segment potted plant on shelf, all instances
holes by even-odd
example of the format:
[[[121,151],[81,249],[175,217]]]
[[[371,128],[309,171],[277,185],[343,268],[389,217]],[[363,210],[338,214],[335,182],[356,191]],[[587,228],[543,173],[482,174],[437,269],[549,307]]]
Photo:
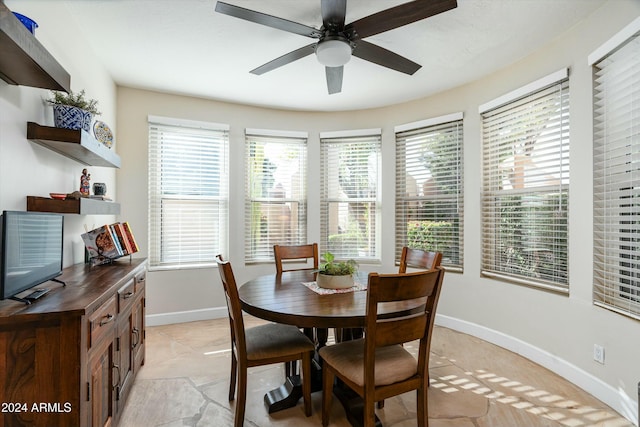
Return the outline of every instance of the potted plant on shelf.
[[[334,255],[330,252],[325,252],[322,256],[325,261],[320,266],[316,280],[319,287],[333,289],[340,289],[349,288],[354,286],[353,274],[357,271],[358,265],[355,260],[341,261],[336,261]]]
[[[98,115],[102,114],[97,110],[98,101],[94,99],[86,99],[84,89],[77,93],[72,92],[68,93],[57,91],[52,91],[52,97],[45,101],[53,106],[54,116],[54,123],[56,127],[77,130],[82,129],[89,132],[94,115]]]

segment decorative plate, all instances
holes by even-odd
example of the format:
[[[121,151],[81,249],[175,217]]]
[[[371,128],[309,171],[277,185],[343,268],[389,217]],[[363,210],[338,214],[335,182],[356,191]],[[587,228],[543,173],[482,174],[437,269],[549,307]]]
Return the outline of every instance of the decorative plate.
[[[52,199],[65,200],[67,195],[66,193],[49,193]]]
[[[95,121],[93,128],[94,134],[97,140],[102,143],[109,148],[111,148],[113,144],[113,134],[111,130],[105,122],[99,121]]]

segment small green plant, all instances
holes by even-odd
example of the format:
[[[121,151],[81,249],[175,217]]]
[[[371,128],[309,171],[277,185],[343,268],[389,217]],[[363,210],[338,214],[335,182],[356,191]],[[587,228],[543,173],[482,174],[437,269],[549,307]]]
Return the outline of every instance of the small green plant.
[[[355,260],[351,259],[347,261],[335,261],[334,255],[330,252],[325,252],[322,256],[325,262],[320,264],[319,273],[332,276],[349,275],[353,274],[358,270],[358,265]]]
[[[59,91],[52,91],[52,97],[46,100],[46,102],[52,105],[66,105],[80,108],[95,115],[99,115],[101,114],[97,109],[98,100],[93,99],[85,100],[85,91],[84,89],[77,93],[70,92],[69,94]]]

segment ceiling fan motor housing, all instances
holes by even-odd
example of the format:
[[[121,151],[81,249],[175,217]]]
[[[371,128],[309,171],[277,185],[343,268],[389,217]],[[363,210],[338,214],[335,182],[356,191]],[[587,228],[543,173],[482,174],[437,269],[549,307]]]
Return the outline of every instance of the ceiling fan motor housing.
[[[318,61],[325,66],[330,67],[339,67],[344,65],[350,60],[352,52],[352,47],[350,42],[346,37],[339,34],[327,34],[317,43],[315,51]]]

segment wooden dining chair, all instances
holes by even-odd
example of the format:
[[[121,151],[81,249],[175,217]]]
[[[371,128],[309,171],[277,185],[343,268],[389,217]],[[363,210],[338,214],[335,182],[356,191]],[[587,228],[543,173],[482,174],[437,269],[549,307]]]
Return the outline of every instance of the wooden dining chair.
[[[401,274],[406,273],[408,267],[417,268],[425,270],[431,270],[441,265],[442,253],[438,252],[426,251],[419,249],[415,249],[405,246],[402,251],[399,269],[398,273]],[[384,406],[384,399],[377,402],[378,409],[382,409]]]
[[[276,266],[276,273],[280,274],[285,271],[294,271],[318,269],[319,263],[318,246],[316,242],[312,244],[290,246],[284,245],[274,245],[273,249]],[[283,260],[307,260],[311,258],[313,259],[313,268],[310,267],[306,268],[283,269]]]
[[[399,269],[399,273],[406,273],[407,267],[411,267],[430,270],[441,265],[442,253],[438,252],[425,251],[420,249],[413,249],[405,246],[402,251]]]
[[[311,416],[311,358],[316,346],[296,326],[271,323],[245,329],[237,286],[231,264],[218,255],[216,259],[224,289],[227,305],[230,324],[231,338],[231,370],[229,394],[229,400],[234,401],[237,377],[238,398],[236,403],[234,427],[242,427],[244,422],[247,382],[247,369],[252,367],[298,360],[302,360],[302,387],[305,412],[306,416]]]
[[[412,273],[380,275],[370,272],[368,280],[365,331],[364,338],[324,347],[318,350],[323,362],[323,387],[322,426],[328,426],[335,376],[364,399],[364,427],[373,427],[375,423],[375,402],[413,390],[417,390],[417,426],[428,427],[428,369],[431,338],[436,310],[444,275],[442,266],[432,270]],[[386,315],[378,318],[379,305],[388,302],[399,302],[426,297],[426,303],[418,312],[400,313],[395,316]],[[419,347],[417,359],[401,344],[419,339]]]

